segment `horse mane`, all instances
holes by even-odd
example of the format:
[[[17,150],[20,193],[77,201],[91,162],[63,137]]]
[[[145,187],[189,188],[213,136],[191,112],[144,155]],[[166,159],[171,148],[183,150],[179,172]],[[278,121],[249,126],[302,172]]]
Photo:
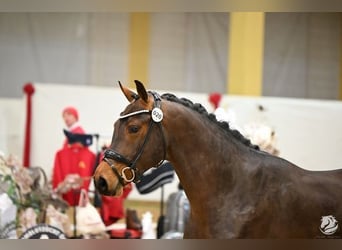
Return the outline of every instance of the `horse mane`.
[[[243,136],[238,130],[232,129],[229,127],[229,123],[225,121],[218,121],[213,113],[209,113],[200,103],[194,103],[190,100],[186,98],[179,98],[174,95],[175,94],[168,93],[164,93],[161,97],[169,101],[178,103],[195,111],[201,114],[205,117],[206,117],[220,127],[224,131],[229,135],[233,135],[237,140],[241,142],[245,145],[254,149],[259,150],[259,146],[252,144],[250,140]]]

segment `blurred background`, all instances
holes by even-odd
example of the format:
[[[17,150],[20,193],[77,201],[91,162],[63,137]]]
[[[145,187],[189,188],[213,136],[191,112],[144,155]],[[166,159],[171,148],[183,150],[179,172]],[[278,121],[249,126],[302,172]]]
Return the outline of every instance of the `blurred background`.
[[[0,13],[0,97],[22,97],[22,85],[29,81],[34,82],[105,86],[113,86],[118,80],[131,84],[133,79],[140,79],[150,88],[206,93],[216,91],[229,94],[328,99],[341,99],[341,38],[342,13],[280,13],[251,12],[211,13],[164,13]]]
[[[12,154],[23,160],[24,141],[27,136],[28,103],[23,88],[29,82],[35,87],[32,103],[31,165],[42,166],[50,180],[55,151],[60,148],[64,139],[62,109],[68,105],[76,106],[80,114],[80,120],[86,131],[100,136],[100,141],[95,141],[90,150],[97,152],[100,147],[111,140],[113,124],[119,113],[128,104],[117,87],[117,80],[134,89],[133,79],[141,80],[147,89],[176,93],[180,97],[187,97],[195,102],[201,102],[210,112],[214,110],[208,101],[209,94],[215,92],[222,94],[222,108],[235,110],[239,126],[255,120],[263,122],[276,132],[280,156],[308,169],[324,169],[341,168],[342,164],[339,157],[342,147],[341,127],[342,95],[342,13],[336,12],[145,12],[93,12],[38,13],[30,12],[7,13],[1,12],[0,17],[0,153],[6,156]],[[137,208],[139,217],[146,211],[152,211],[154,224],[160,213],[161,190],[148,195],[140,195],[134,187],[124,206]],[[172,184],[167,186],[164,199],[179,188],[177,176]]]

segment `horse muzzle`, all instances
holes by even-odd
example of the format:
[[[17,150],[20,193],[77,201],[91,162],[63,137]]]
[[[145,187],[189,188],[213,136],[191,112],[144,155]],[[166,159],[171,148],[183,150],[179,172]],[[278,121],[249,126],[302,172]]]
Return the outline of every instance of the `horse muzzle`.
[[[102,162],[101,162],[96,169],[94,176],[94,184],[96,189],[100,194],[110,196],[118,196],[122,194],[123,184],[122,186],[118,178],[114,175],[113,174],[111,169],[106,163]]]

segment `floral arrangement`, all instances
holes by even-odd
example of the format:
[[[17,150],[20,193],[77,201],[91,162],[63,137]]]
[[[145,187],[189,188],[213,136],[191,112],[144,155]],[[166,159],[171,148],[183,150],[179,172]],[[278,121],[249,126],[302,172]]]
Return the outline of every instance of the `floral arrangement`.
[[[43,199],[42,201],[41,193],[35,191],[37,190],[32,190],[32,188],[34,181],[31,176],[29,169],[20,166],[20,162],[15,156],[11,155],[7,158],[9,159],[0,158],[0,193],[3,192],[7,193],[12,201],[18,208],[18,210],[22,210],[29,207],[34,209],[36,213],[39,213],[42,205]]]
[[[253,122],[252,123],[246,124],[243,129],[243,133],[247,138],[251,140],[252,143],[259,146],[261,150],[262,150],[274,155],[279,155],[279,151],[276,146],[276,140],[275,131],[269,126],[264,124]]]
[[[13,228],[13,224],[15,224],[16,229],[21,232],[39,223],[45,223],[47,220],[46,215],[51,213],[47,213],[47,209],[49,205],[54,205],[55,211],[62,214],[67,209],[68,204],[60,198],[59,194],[53,191],[51,186],[47,182],[43,169],[36,167],[25,168],[21,166],[21,163],[16,156],[11,155],[6,159],[3,154],[0,154],[0,194],[6,194],[14,205],[16,206],[17,213],[14,221],[2,226],[2,228],[0,223],[0,238],[8,238],[8,226]],[[43,183],[41,183],[41,176],[45,177]],[[48,211],[51,211],[51,206]],[[1,218],[1,212],[0,214],[0,220]]]

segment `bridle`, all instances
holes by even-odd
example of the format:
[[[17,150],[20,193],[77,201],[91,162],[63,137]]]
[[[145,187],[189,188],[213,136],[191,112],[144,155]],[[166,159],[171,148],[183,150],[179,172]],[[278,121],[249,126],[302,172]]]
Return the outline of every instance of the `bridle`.
[[[151,118],[148,129],[143,142],[140,148],[137,152],[133,160],[130,160],[118,152],[112,149],[108,149],[105,151],[103,160],[109,165],[119,180],[120,184],[123,186],[131,182],[138,182],[142,174],[140,173],[136,166],[137,161],[139,160],[150,137],[152,129],[155,124],[159,127],[162,135],[163,147],[163,151],[164,151],[162,160],[153,167],[158,167],[164,162],[166,154],[166,144],[161,122],[163,118],[163,113],[161,109],[161,98],[159,94],[155,92],[149,91],[152,95],[154,99],[153,109],[151,110],[144,109],[133,112],[120,116],[119,119],[125,119],[129,117],[148,113],[151,114]],[[122,163],[126,165],[121,171],[121,175],[118,170],[115,166],[110,160],[114,160]],[[128,179],[126,173],[128,171],[131,173],[132,177]]]

